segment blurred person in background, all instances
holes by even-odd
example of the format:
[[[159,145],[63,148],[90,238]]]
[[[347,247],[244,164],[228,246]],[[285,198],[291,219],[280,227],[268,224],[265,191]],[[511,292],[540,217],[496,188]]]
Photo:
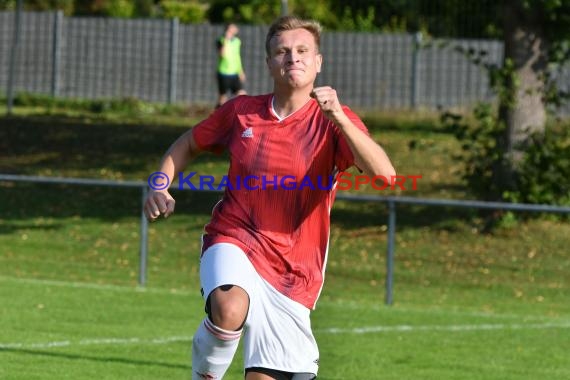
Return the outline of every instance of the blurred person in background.
[[[218,38],[216,42],[218,53],[217,78],[218,88],[218,99],[216,108],[225,103],[228,99],[228,93],[233,96],[247,94],[244,89],[244,85],[246,78],[241,59],[241,41],[237,36],[239,29],[236,24],[231,23],[226,25],[223,35]]]

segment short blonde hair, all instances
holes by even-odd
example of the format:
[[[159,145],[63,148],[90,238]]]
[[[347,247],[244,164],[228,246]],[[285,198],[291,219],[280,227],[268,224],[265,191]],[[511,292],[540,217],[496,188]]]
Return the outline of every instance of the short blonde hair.
[[[283,16],[279,18],[271,25],[266,37],[266,52],[267,56],[270,56],[270,42],[272,38],[278,35],[282,32],[301,28],[310,32],[314,37],[317,49],[319,52],[320,44],[320,39],[322,28],[320,24],[313,20],[307,20],[301,19],[295,16],[291,16]]]

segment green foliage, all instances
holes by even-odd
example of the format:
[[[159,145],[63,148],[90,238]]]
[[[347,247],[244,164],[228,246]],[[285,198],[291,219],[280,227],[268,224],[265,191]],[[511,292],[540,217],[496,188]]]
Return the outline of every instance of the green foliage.
[[[134,2],[127,0],[108,0],[103,2],[100,9],[103,15],[118,18],[130,18],[134,16],[135,12]]]
[[[570,38],[570,2],[566,0],[517,0],[521,2],[526,14],[530,17],[540,17],[542,22],[541,25],[543,28],[546,36],[553,44],[551,48],[552,53],[557,55],[564,51],[568,51],[568,47],[567,43]],[[551,56],[551,61],[554,59]]]
[[[371,5],[365,8],[355,8],[347,5],[337,11],[331,4],[325,1],[308,1],[296,0],[290,2],[291,13],[304,18],[309,18],[317,20],[326,28],[330,30],[357,31],[375,31],[380,29],[375,23],[376,15],[376,7]]]
[[[365,32],[366,31],[374,31],[379,28],[374,24],[375,15],[375,11],[374,7],[370,7],[365,11],[357,11],[355,15],[353,15],[352,11],[349,7],[345,8],[343,16],[342,15],[339,30],[356,30]]]
[[[312,18],[319,21],[325,28],[333,30],[337,29],[338,23],[337,17],[332,10],[329,4],[325,1],[313,1],[293,0],[289,2],[290,12],[304,18]]]
[[[0,0],[0,10],[5,10],[10,11],[15,9],[16,7],[16,0]]]
[[[405,32],[416,32],[420,30],[436,37],[497,37],[500,32],[500,20],[499,3],[491,0],[443,0],[435,2],[427,0],[331,0],[288,0],[288,9],[289,13],[317,20],[330,30]],[[281,0],[165,0],[159,1],[143,0],[25,0],[26,10],[39,10],[64,9],[66,15],[89,15],[113,17],[177,17],[183,22],[203,22],[202,12],[206,12],[207,21],[214,23],[237,22],[245,24],[268,24],[281,14]],[[0,10],[10,10],[15,8],[16,0],[0,0]]]
[[[570,128],[566,127],[547,129],[544,135],[535,135],[531,137],[533,142],[527,150],[517,177],[517,191],[507,192],[505,198],[514,202],[563,205],[570,205]]]
[[[487,37],[496,37],[498,32],[494,25],[500,24],[499,2],[489,0],[472,0],[468,1],[448,0],[437,1],[419,0],[385,0],[381,1],[367,0],[363,1],[345,0],[330,0],[331,14],[338,15],[339,24],[343,27],[354,25],[354,30],[379,30],[390,32],[405,32],[412,33],[420,31],[435,37],[470,37],[474,38]],[[371,25],[367,22],[360,23],[371,16],[370,9],[374,10],[373,17],[370,21],[374,28],[368,29]]]
[[[464,163],[462,175],[471,193],[479,199],[492,200],[501,200],[524,203],[543,204],[570,205],[570,128],[561,124],[547,129],[545,133],[533,135],[515,174],[514,182],[510,183],[501,178],[502,168],[508,164],[508,158],[504,147],[505,125],[498,120],[497,113],[490,104],[480,103],[473,111],[475,122],[471,123],[460,115],[444,113],[441,119],[444,125],[453,132],[461,145],[461,152],[456,158]]]
[[[55,98],[47,95],[24,93],[18,93],[14,98],[14,106],[18,107],[39,108],[45,108],[48,114],[56,112],[66,112],[66,110],[72,110],[77,113],[88,113],[98,115],[111,114],[129,117],[137,116],[164,115],[168,114],[181,116],[185,116],[188,111],[187,106],[145,102],[139,99],[130,97],[120,98],[96,99],[64,98]],[[0,101],[5,100],[1,96]]]
[[[148,107],[141,101],[135,98],[123,98],[121,99],[104,99],[94,100],[89,103],[89,111],[94,113],[121,112],[127,113],[144,112],[151,109]]]
[[[154,16],[155,12],[154,0],[134,0],[134,17],[140,18],[143,17],[150,17]]]
[[[162,18],[178,18],[180,22],[185,24],[194,23],[202,23],[206,21],[206,13],[207,7],[195,1],[190,1],[184,2],[169,0],[164,0],[159,3]]]
[[[500,105],[504,107],[511,108],[515,106],[516,102],[516,92],[520,85],[520,80],[516,73],[515,65],[512,59],[506,58],[502,67],[494,66],[488,66],[488,70],[491,87],[498,96]]]
[[[490,0],[443,0],[435,2],[426,0],[318,0],[288,0],[289,12],[300,16],[313,18],[319,21],[330,30],[341,30],[364,31],[381,30],[389,32],[416,32],[421,30],[434,37],[498,38],[502,34],[502,2]],[[191,0],[24,0],[25,10],[42,11],[60,9],[67,15],[89,15],[115,17],[177,17],[183,22],[203,22],[206,14],[209,22],[220,23],[232,21],[248,24],[268,24],[281,14],[281,0],[213,0],[207,1]],[[570,39],[570,2],[561,0],[512,0],[520,2],[522,10],[531,15],[538,15],[543,21],[547,38],[552,41],[552,55],[557,57],[568,56],[568,45],[562,42]],[[13,10],[16,6],[16,0],[0,0],[0,10]]]
[[[23,9],[31,11],[39,11],[62,10],[64,14],[68,16],[73,14],[75,10],[75,4],[76,0],[22,0]],[[0,0],[0,10],[6,10],[11,11],[17,9],[17,0]]]
[[[245,0],[238,2],[231,0],[213,0],[211,3],[207,13],[209,21],[213,23],[221,23],[236,22],[244,24],[270,24],[274,19],[280,15],[281,9],[281,4],[280,0]]]
[[[474,124],[464,120],[462,116],[446,112],[442,114],[441,121],[448,128],[453,131],[460,144],[462,153],[457,157],[466,165],[462,176],[473,195],[480,199],[491,200],[502,200],[506,191],[515,191],[513,180],[504,177],[505,169],[511,167],[506,148],[506,125],[499,112],[489,103],[480,103],[473,110]],[[507,59],[502,67],[485,64],[483,60],[484,55],[469,50],[465,55],[474,62],[486,68],[489,73],[491,86],[499,99],[499,104],[506,109],[514,106],[516,89],[519,84],[512,59]]]
[[[87,1],[76,1],[75,4],[76,5],[75,12],[76,15],[86,15],[110,17],[123,18],[131,18],[136,16],[136,5],[134,2],[127,0],[89,0]]]
[[[445,127],[453,132],[461,145],[461,153],[455,158],[464,163],[462,177],[466,182],[469,190],[476,198],[488,200],[497,200],[506,189],[502,187],[501,182],[495,180],[497,168],[506,161],[504,150],[499,142],[502,141],[505,131],[505,125],[497,120],[497,113],[489,103],[479,103],[474,110],[475,123],[470,123],[460,115],[447,112],[443,114],[441,120]]]

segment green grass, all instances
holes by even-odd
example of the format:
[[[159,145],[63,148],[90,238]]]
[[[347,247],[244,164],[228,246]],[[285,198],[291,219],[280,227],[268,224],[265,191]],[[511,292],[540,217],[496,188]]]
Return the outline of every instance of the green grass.
[[[480,214],[475,210],[398,205],[394,306],[384,306],[384,290],[387,212],[384,204],[338,201],[333,209],[329,266],[324,290],[313,316],[313,326],[321,352],[320,379],[569,379],[568,353],[570,349],[570,258],[568,254],[569,223],[548,218],[531,219],[484,234]],[[137,288],[141,191],[135,189],[0,182],[0,379],[189,379],[191,336],[203,316],[198,277],[199,236],[219,195],[214,193],[176,192],[177,211],[170,219],[149,225],[148,287]],[[30,115],[19,109],[16,117],[0,119],[0,173],[133,180],[143,180],[154,171],[166,147],[196,119],[158,118],[151,123],[102,115]],[[385,192],[413,196],[447,198],[470,198],[458,175],[461,164],[452,160],[459,144],[428,115],[372,115],[366,118],[374,137],[384,145],[401,174],[423,174],[418,192]],[[202,156],[191,169],[202,173],[222,175],[227,167],[224,156]],[[226,378],[241,379],[241,357],[239,352]]]
[[[192,333],[201,319],[201,301],[197,292],[185,292],[153,287],[144,292],[131,287],[110,286],[0,277],[2,302],[2,321],[5,326],[0,354],[4,364],[0,369],[2,379],[87,379],[99,376],[107,379],[126,379],[189,378],[189,350]],[[529,315],[509,313],[491,313],[436,307],[399,306],[389,307],[361,302],[354,296],[351,301],[323,299],[313,315],[313,326],[321,351],[321,379],[345,379],[354,377],[374,379],[534,379],[542,377],[553,379],[568,379],[567,353],[570,346],[568,318],[546,316],[536,312]],[[241,376],[241,357],[239,353],[226,378],[238,380]]]

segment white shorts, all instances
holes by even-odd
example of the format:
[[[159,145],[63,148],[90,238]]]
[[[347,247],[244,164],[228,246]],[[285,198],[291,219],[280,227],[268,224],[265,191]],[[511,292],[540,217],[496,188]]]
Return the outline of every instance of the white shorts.
[[[201,258],[200,277],[205,300],[215,288],[224,285],[236,285],[242,288],[249,294],[250,306],[243,332],[244,368],[259,367],[294,373],[303,372],[317,374],[319,354],[316,342],[312,333],[310,321],[310,309],[278,292],[258,274],[244,252],[237,246],[227,243],[218,243],[207,249]]]

